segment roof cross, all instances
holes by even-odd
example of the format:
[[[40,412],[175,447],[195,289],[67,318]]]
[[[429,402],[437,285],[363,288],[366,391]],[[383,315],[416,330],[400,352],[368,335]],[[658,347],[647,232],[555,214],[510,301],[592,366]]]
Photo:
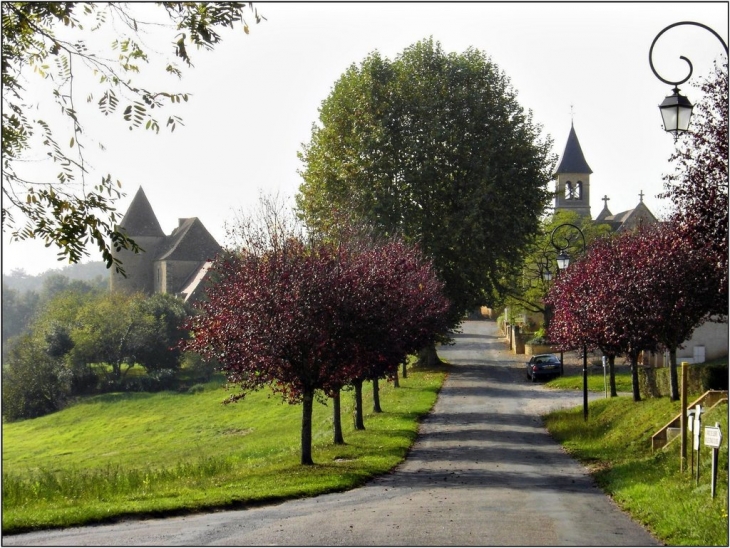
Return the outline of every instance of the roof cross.
[[[643,203],[643,199],[644,195],[643,190],[641,190],[639,195],[640,197],[640,203]]]
[[[607,208],[607,203],[610,199],[607,195],[603,195],[605,196],[601,199],[604,201],[604,208],[608,209]]]

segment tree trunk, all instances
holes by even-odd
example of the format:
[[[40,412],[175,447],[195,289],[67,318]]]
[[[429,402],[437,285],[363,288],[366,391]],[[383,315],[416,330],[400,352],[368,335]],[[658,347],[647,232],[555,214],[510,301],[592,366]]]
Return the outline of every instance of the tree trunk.
[[[312,458],[312,422],[313,400],[314,392],[310,389],[306,389],[303,395],[302,417],[301,438],[301,465],[310,465],[314,464]]]
[[[396,370],[396,372],[393,380],[394,384],[394,388],[398,388],[400,387],[399,380],[399,376],[397,372]]]
[[[679,385],[677,369],[677,364],[676,347],[674,347],[669,349],[670,365],[670,397],[671,401],[678,401],[680,398],[679,389]]]
[[[379,381],[376,377],[372,380],[373,394],[373,412],[377,413],[381,413],[382,411],[380,404],[379,393]]]
[[[355,388],[355,395],[354,418],[354,426],[356,430],[365,430],[363,419],[362,402],[362,380],[358,379],[353,381],[353,384]]]
[[[618,397],[616,386],[615,371],[615,354],[608,354],[609,372],[610,394],[611,397]]]
[[[404,361],[402,365],[402,378],[407,378],[407,362]]]
[[[441,361],[438,356],[434,344],[424,348],[419,351],[417,365],[423,367],[433,367],[441,363]]]
[[[641,401],[640,391],[639,387],[638,370],[638,352],[631,352],[629,355],[630,359],[632,380],[633,400],[635,402]]]
[[[338,389],[335,394],[332,398],[333,402],[333,416],[334,438],[334,444],[341,445],[345,444],[342,432],[341,413],[341,405],[340,390]]]

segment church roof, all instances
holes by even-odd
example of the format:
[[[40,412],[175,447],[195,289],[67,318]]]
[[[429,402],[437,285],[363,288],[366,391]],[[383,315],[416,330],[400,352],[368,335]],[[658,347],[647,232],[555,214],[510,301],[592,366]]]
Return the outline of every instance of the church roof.
[[[180,219],[179,225],[167,239],[156,260],[161,261],[171,260],[176,261],[206,261],[213,258],[221,250],[220,246],[196,216],[192,218]]]
[[[125,229],[127,233],[130,237],[142,237],[147,236],[164,237],[165,235],[141,186],[137,192],[121,222],[119,227]]]
[[[635,226],[642,223],[651,224],[658,222],[656,218],[644,203],[642,199],[636,208],[619,213],[611,216],[610,212],[606,206],[597,219],[596,217],[596,222],[609,224],[614,232],[633,228]],[[609,213],[608,215],[602,215],[605,212]]]
[[[555,174],[566,173],[592,174],[592,171],[586,161],[573,126],[571,123],[571,128],[563,155],[557,168]]]

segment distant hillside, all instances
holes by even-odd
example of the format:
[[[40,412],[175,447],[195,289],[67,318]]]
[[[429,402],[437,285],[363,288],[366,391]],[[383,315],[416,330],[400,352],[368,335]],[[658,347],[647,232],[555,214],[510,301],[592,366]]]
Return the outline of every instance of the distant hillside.
[[[21,293],[28,291],[38,291],[43,287],[44,280],[52,276],[61,275],[73,280],[79,280],[89,282],[98,282],[100,277],[104,281],[108,280],[109,275],[109,271],[106,267],[104,262],[99,261],[80,264],[68,265],[62,268],[49,270],[37,275],[30,275],[21,269],[13,270],[9,275],[3,275],[2,280],[5,287],[16,290]]]

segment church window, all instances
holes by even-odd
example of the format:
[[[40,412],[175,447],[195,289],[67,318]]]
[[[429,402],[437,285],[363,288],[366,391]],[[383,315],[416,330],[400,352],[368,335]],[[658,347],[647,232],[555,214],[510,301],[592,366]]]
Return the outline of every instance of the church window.
[[[565,199],[567,200],[571,200],[575,199],[575,190],[571,181],[567,181],[565,185]]]
[[[575,198],[575,199],[580,200],[582,200],[583,196],[583,185],[582,181],[578,181],[576,184],[574,192]]]

